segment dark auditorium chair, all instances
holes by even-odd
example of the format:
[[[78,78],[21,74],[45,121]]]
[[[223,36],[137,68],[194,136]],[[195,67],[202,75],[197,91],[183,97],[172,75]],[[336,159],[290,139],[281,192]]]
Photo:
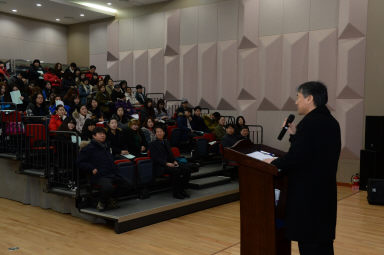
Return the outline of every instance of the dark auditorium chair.
[[[138,157],[140,158],[135,158],[134,160],[136,164],[137,175],[137,186],[139,189],[139,196],[142,200],[149,197],[149,192],[148,187],[153,181],[153,165],[152,161],[150,157]]]

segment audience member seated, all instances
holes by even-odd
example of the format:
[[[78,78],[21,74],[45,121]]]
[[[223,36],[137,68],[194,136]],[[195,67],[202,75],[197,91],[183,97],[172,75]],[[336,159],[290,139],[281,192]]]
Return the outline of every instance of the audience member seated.
[[[84,105],[82,105],[79,110],[80,111],[75,110],[72,115],[72,117],[76,120],[77,124],[76,125],[76,129],[79,133],[83,131],[82,130],[86,120],[91,118],[92,117],[92,113],[88,111],[87,107]]]
[[[90,180],[92,185],[97,186],[100,192],[99,193],[97,208],[99,211],[103,211],[107,209],[112,209],[118,207],[113,197],[117,192],[119,187],[133,185],[129,183],[117,174],[117,170],[114,164],[114,159],[106,142],[106,132],[104,128],[96,127],[93,132],[92,141],[80,151],[77,162],[80,170],[91,176]]]
[[[216,138],[216,140],[220,141],[225,135],[226,133],[225,123],[226,125],[225,117],[220,117],[218,124],[215,129],[214,132],[213,132]]]
[[[0,110],[7,110],[11,109],[11,104],[4,104],[4,103],[11,102],[11,98],[9,92],[8,90],[7,92],[7,87],[4,83],[0,83],[0,104],[1,102],[0,106]]]
[[[141,129],[144,134],[147,144],[148,144],[155,140],[156,139],[154,127],[155,122],[153,118],[149,117],[151,118],[146,119],[143,123],[143,127]]]
[[[191,171],[189,168],[178,164],[174,157],[169,144],[164,138],[165,133],[162,127],[157,126],[155,129],[156,135],[156,140],[151,143],[149,149],[151,154],[151,158],[153,162],[154,172],[156,176],[161,176],[165,174],[169,174],[171,176],[173,196],[178,199],[183,199],[191,196],[185,191],[188,187]]]
[[[0,74],[3,75],[4,78],[6,79],[11,76],[9,75],[5,66],[4,62],[0,61]]]
[[[66,71],[69,69],[67,69],[64,73],[63,75],[61,87],[61,95],[65,94],[70,88],[75,88],[77,87],[75,79],[75,74],[70,71]]]
[[[111,98],[112,102],[115,102],[119,100],[122,101],[126,101],[125,96],[125,95],[121,89],[120,85],[119,84],[115,84],[117,85],[114,85],[114,88],[111,94]]]
[[[67,73],[72,73],[74,76],[77,67],[76,63],[72,62],[73,63],[69,63],[71,64],[65,69],[64,74]]]
[[[119,83],[121,89],[125,96],[125,94],[126,90],[128,86],[127,81],[123,80]]]
[[[177,116],[184,115],[185,110],[188,109],[189,109],[189,105],[187,99],[183,99],[181,103],[180,107],[177,108],[176,112]]]
[[[226,129],[226,133],[224,136],[221,140],[221,145],[222,143],[223,147],[231,147],[239,140],[237,136],[235,134],[235,126],[232,124],[227,124]]]
[[[9,78],[8,82],[11,86],[15,84],[16,85],[20,88],[25,87],[24,79],[27,78],[26,74],[22,72],[20,72],[15,75]],[[0,71],[1,69],[1,61],[0,63]]]
[[[77,123],[75,119],[71,117],[66,117],[68,118],[65,118],[61,125],[58,129],[57,131],[64,131],[73,132],[80,136],[80,134],[76,129]],[[71,139],[70,136],[66,135],[63,135],[65,136],[59,134],[60,136],[60,138],[66,137],[67,140]]]
[[[104,84],[105,84],[106,91],[109,95],[110,97],[114,89],[114,82],[110,76],[108,75],[107,75],[104,80]]]
[[[177,119],[177,126],[181,131],[181,135],[180,140],[184,142],[189,142],[191,136],[192,130],[192,128],[190,122],[192,121],[192,117],[191,116],[192,112],[190,108],[186,108],[183,115],[179,115]]]
[[[29,68],[29,80],[35,82],[35,84],[42,88],[43,85],[42,82],[44,79],[44,71],[40,64],[40,60],[36,59],[35,59]]]
[[[89,80],[86,78],[82,80],[79,87],[79,91],[80,101],[82,105],[86,105],[88,101],[89,98],[90,100],[92,93],[92,87],[93,86],[89,85]]]
[[[90,103],[87,107],[89,112],[93,113],[92,114],[92,118],[98,121],[103,121],[101,120],[103,116],[103,115],[98,105],[98,101],[96,99],[92,99]]]
[[[20,90],[18,86],[14,84],[14,85],[11,86],[11,91],[20,91],[20,99],[22,102],[22,104],[17,104],[17,110],[20,111],[25,111],[29,103],[29,98],[27,94],[25,92],[24,94],[24,89]]]
[[[135,96],[136,100],[140,103],[138,104],[144,105],[147,99],[147,98],[143,92],[143,86],[139,84],[137,85],[136,86],[136,91]]]
[[[90,141],[92,138],[93,130],[95,129],[96,125],[96,121],[93,119],[86,119],[83,127],[81,133],[81,137],[82,141]]]
[[[96,77],[97,76],[99,75],[96,73],[96,67],[95,65],[91,65],[89,68],[89,70],[85,75],[88,80],[91,80],[95,74]]]
[[[201,108],[200,106],[196,106],[194,109],[194,112],[191,123],[190,123],[192,128],[194,131],[198,131],[206,133],[209,133],[210,131],[205,124],[203,119],[201,116]]]
[[[61,79],[56,75],[54,70],[53,68],[49,68],[47,73],[44,74],[44,79],[46,82],[50,82],[53,89],[60,90],[61,84]]]
[[[240,135],[240,132],[242,128],[246,126],[244,117],[242,116],[238,116],[236,119],[235,133],[236,135]]]
[[[71,115],[76,111],[79,112],[82,105],[80,101],[80,99],[79,95],[77,95],[71,100],[73,101],[69,102],[69,109],[70,109],[68,114]]]
[[[46,116],[50,115],[49,112],[48,105],[47,107],[45,100],[44,102],[43,94],[41,93],[37,93],[32,96],[32,100],[28,105],[26,111],[27,115],[30,116]]]
[[[108,123],[107,140],[108,146],[112,149],[112,153],[115,159],[124,159],[126,158],[120,155],[127,155],[129,154],[128,147],[128,142],[130,141],[125,141],[124,138],[122,131],[118,128],[118,123],[116,119],[112,118],[111,118]]]
[[[103,85],[102,84],[99,88],[99,90],[96,95],[96,100],[98,103],[100,107],[101,112],[108,115],[109,114],[111,101],[110,96],[106,91],[106,87]]]
[[[136,95],[132,90],[130,87],[127,87],[125,91],[125,95],[127,100],[128,101],[132,104],[130,105],[136,106],[140,105],[139,101],[137,101],[136,96]]]
[[[118,123],[118,128],[124,130],[128,128],[129,116],[124,109],[124,107],[120,106],[116,108],[116,113],[112,115],[112,118],[116,119]]]
[[[124,132],[125,137],[125,141],[129,141],[128,145],[128,149],[129,153],[137,157],[140,157],[146,155],[147,147],[147,143],[144,134],[140,128],[140,124],[139,120],[132,119],[131,121],[130,119],[128,130]]]
[[[61,79],[64,72],[62,69],[62,64],[60,63],[56,63],[54,67],[54,72],[56,75],[57,76]]]
[[[52,88],[51,83],[48,81],[46,81],[45,84],[44,89],[43,87],[42,94],[43,96],[45,101],[49,101],[50,95],[54,92]]]
[[[155,120],[158,121],[163,120],[161,121],[167,122],[170,118],[168,112],[165,107],[165,101],[163,99],[159,99],[157,103],[157,105],[155,109]]]
[[[140,118],[141,120],[145,120],[149,118],[155,119],[155,112],[153,104],[153,100],[149,98],[147,98],[143,108],[141,109],[140,114]]]
[[[239,137],[238,135],[239,140],[248,140],[250,141],[249,133],[250,135],[249,128],[246,126],[242,126],[240,130],[240,132]]]
[[[70,110],[70,107],[68,105],[64,105],[64,103],[61,99],[61,96],[55,95],[56,94],[51,94],[51,99],[50,103],[49,110],[51,114],[54,114],[56,110],[56,106],[59,105],[63,105],[65,109],[65,110],[67,114]]]
[[[213,114],[209,115],[207,115],[203,116],[204,121],[206,125],[211,132],[213,132],[218,124],[219,120],[221,116],[219,112],[214,112]]]
[[[52,115],[48,126],[50,131],[56,131],[61,126],[63,121],[66,117],[66,113],[65,109],[63,105],[58,105],[55,110],[54,115]]]

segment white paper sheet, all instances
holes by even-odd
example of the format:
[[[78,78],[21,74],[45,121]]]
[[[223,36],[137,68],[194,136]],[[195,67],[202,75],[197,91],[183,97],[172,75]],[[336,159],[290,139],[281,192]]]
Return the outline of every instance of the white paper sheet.
[[[16,104],[23,104],[22,100],[20,99],[21,95],[20,91],[18,90],[10,92],[11,98],[13,103]]]
[[[265,152],[257,151],[253,152],[246,155],[259,160],[270,159],[275,158],[273,154],[272,154]]]
[[[131,159],[135,158],[135,156],[131,154],[126,154],[128,155],[121,155],[123,156],[127,158],[127,159]]]

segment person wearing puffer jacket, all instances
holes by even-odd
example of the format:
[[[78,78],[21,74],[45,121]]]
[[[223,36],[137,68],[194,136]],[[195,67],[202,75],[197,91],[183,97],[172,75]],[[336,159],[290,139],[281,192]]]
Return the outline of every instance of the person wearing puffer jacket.
[[[92,117],[92,113],[88,111],[87,107],[84,105],[83,104],[80,108],[79,113],[76,109],[73,113],[72,116],[76,121],[76,130],[81,133],[86,119],[90,119]]]
[[[61,126],[63,121],[66,117],[66,113],[65,109],[63,105],[58,105],[56,108],[55,113],[56,114],[52,115],[50,120],[48,128],[49,128],[49,131],[57,131],[60,126]]]
[[[44,80],[50,82],[53,89],[59,89],[61,86],[61,79],[54,73],[54,69],[50,68],[49,68],[47,73],[44,74]]]

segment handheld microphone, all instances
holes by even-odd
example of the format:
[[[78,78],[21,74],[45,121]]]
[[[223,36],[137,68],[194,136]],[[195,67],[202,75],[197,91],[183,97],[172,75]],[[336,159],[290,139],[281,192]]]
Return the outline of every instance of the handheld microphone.
[[[282,139],[284,136],[287,130],[288,130],[289,124],[293,122],[295,118],[295,115],[291,114],[290,114],[287,119],[285,124],[280,133],[277,139],[279,140],[283,140]]]

